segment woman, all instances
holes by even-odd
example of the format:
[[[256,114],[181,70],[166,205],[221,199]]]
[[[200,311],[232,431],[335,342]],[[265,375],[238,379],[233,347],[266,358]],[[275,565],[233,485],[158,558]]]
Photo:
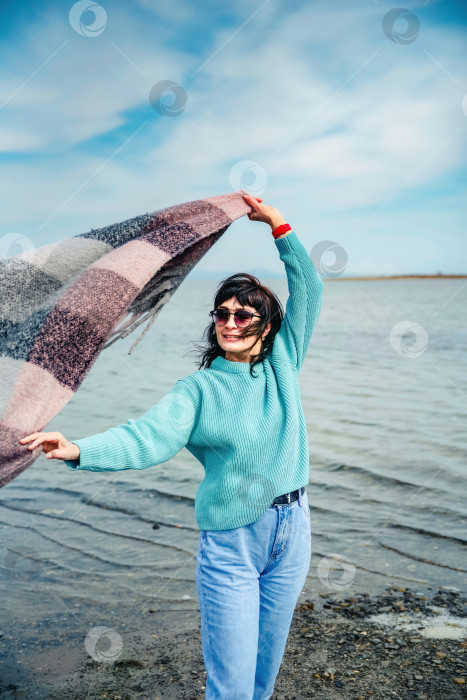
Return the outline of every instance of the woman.
[[[271,697],[286,644],[294,609],[309,569],[311,554],[310,512],[305,488],[309,479],[309,445],[297,378],[321,307],[322,282],[300,240],[276,208],[263,204],[261,199],[244,194],[245,201],[253,208],[248,219],[270,224],[281,260],[285,263],[289,293],[284,318],[278,298],[252,275],[238,274],[224,280],[217,292],[208,334],[209,346],[197,371],[177,381],[173,388],[140,418],[98,434],[70,443],[61,433],[34,433],[19,440],[33,449],[41,444],[47,458],[62,459],[70,470],[112,471],[126,469],[142,469],[165,462],[185,446],[203,465],[206,473],[195,497],[195,512],[200,534],[196,570],[196,583],[201,615],[202,650],[207,673],[206,698],[261,700]]]

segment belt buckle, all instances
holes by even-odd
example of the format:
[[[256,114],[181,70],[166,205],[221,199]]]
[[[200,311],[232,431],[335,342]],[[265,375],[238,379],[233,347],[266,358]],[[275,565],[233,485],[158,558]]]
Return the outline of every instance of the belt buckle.
[[[290,492],[289,492],[286,494],[287,498],[287,503],[290,504]]]

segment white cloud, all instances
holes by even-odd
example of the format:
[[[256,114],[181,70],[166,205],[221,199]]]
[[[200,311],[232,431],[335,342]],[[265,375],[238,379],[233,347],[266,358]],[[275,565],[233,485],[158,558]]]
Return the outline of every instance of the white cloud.
[[[38,148],[42,145],[42,141],[35,135],[31,133],[18,131],[11,129],[0,129],[0,152],[8,153],[9,152],[19,153],[24,152],[30,152]]]
[[[193,18],[194,6],[180,2],[181,15],[176,20],[174,6],[155,7],[147,0],[137,2],[165,20],[153,25],[126,7],[109,10],[109,25],[98,39],[79,37],[69,26],[66,11],[60,21],[53,15],[43,15],[43,25],[28,27],[21,53],[8,49],[9,72],[3,71],[0,103],[11,97],[2,110],[3,129],[0,133],[0,151],[43,154],[27,163],[10,163],[0,176],[4,208],[3,225],[19,231],[22,225],[36,230],[54,211],[61,210],[38,235],[54,240],[182,201],[230,191],[229,173],[233,162],[245,159],[257,161],[269,174],[265,197],[272,203],[284,201],[297,220],[306,222],[311,206],[323,239],[327,227],[338,234],[359,228],[350,212],[369,206],[374,211],[395,195],[391,205],[372,222],[372,231],[391,221],[389,214],[398,201],[397,191],[411,177],[403,192],[413,192],[414,213],[423,196],[423,186],[455,170],[464,163],[465,119],[461,106],[463,91],[427,54],[427,50],[453,77],[462,78],[463,36],[453,27],[425,27],[412,46],[398,46],[388,41],[380,28],[385,9],[377,5],[329,7],[323,0],[281,15],[274,3],[269,3],[236,34],[236,30],[255,10],[245,2],[236,7],[239,22],[216,33],[214,43],[195,56],[167,41],[175,30],[182,32]],[[150,87],[161,78],[182,82],[188,93],[187,107],[179,118],[150,117],[148,125],[115,156],[117,150],[131,134],[131,129],[91,148],[86,142],[127,124],[128,113],[147,106]],[[355,258],[363,267],[381,269],[381,263],[364,251]],[[18,91],[19,86],[66,40],[67,44]],[[447,146],[441,147],[460,127],[461,131]],[[134,118],[134,132],[146,117]],[[426,235],[438,235],[428,221]],[[188,76],[210,58],[192,80]],[[336,217],[347,210],[345,221]]]
[[[151,43],[147,28],[133,16],[121,9],[112,18],[112,33],[108,27],[97,39],[79,36],[69,26],[66,11],[60,19],[47,15],[41,27],[29,32],[24,50],[28,60],[21,59],[8,65],[4,62],[0,82],[0,104],[5,102],[2,117],[4,127],[16,128],[31,134],[32,151],[41,145],[45,155],[49,149],[62,152],[64,145],[70,147],[97,136],[108,133],[126,122],[125,112],[149,106],[149,93],[154,83],[168,78],[181,80],[182,73],[189,61],[169,46],[162,48],[156,35]],[[146,41],[140,42],[139,33],[146,34]],[[60,51],[50,58],[61,45]]]
[[[201,167],[207,177],[218,176],[223,154],[228,159],[252,158],[265,167],[272,180],[279,177],[309,179],[322,205],[350,208],[376,204],[390,196],[409,178],[414,178],[410,186],[419,185],[461,163],[460,146],[466,142],[458,88],[422,50],[427,46],[458,75],[462,75],[460,38],[449,30],[425,30],[422,42],[408,54],[393,46],[384,36],[380,28],[381,9],[345,11],[333,16],[329,11],[319,12],[316,5],[296,14],[290,14],[278,28],[253,44],[247,41],[247,33],[239,33],[202,71],[206,74],[205,91],[189,90],[191,113],[200,133],[191,133],[183,120],[174,125],[172,136],[147,157],[168,168],[174,161],[188,160],[198,172]],[[332,40],[334,54],[330,62],[336,69],[335,73],[323,63],[320,53],[321,42]],[[450,59],[440,55],[442,48],[458,47],[458,58]],[[364,30],[378,19],[378,31],[365,35]],[[215,44],[221,45],[230,34],[224,30]],[[350,76],[361,68],[360,72],[345,85]],[[276,157],[273,151],[282,146]],[[373,55],[367,66],[361,67]],[[310,25],[313,39],[310,43]]]

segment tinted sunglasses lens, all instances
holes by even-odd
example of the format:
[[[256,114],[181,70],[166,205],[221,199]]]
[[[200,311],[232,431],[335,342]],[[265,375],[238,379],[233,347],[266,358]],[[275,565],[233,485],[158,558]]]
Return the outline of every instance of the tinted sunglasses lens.
[[[248,311],[240,310],[235,313],[235,322],[238,327],[246,327],[250,323],[252,316]],[[229,313],[225,310],[220,308],[213,311],[212,316],[215,323],[219,325],[224,325],[227,321],[229,317]]]
[[[251,318],[251,314],[247,313],[249,312],[239,310],[239,311],[236,312],[235,317],[236,323],[239,327],[243,327],[247,326],[250,322]]]
[[[225,324],[228,318],[228,312],[222,309],[216,309],[213,314],[213,318],[215,323],[221,325]]]

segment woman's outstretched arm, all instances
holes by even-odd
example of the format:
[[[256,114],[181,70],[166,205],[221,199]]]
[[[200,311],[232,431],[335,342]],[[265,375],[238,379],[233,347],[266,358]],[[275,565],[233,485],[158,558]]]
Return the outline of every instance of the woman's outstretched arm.
[[[188,442],[196,420],[198,400],[182,378],[160,400],[138,419],[130,419],[126,424],[122,424],[95,435],[70,442],[59,433],[34,433],[21,439],[22,443],[34,440],[28,449],[41,445],[48,458],[62,459],[70,470],[111,471],[134,469],[144,469],[167,461],[180,451]]]
[[[287,277],[289,295],[286,305],[285,314],[279,331],[274,341],[274,345],[284,343],[284,349],[295,367],[299,370],[304,361],[314,327],[318,319],[321,308],[323,283],[306,249],[295,232],[292,230],[274,239],[281,259],[284,263]],[[245,196],[245,200],[252,206],[253,212],[249,215],[249,219],[263,221],[269,224],[273,230],[278,226],[287,222],[277,209],[260,204],[249,197]]]

